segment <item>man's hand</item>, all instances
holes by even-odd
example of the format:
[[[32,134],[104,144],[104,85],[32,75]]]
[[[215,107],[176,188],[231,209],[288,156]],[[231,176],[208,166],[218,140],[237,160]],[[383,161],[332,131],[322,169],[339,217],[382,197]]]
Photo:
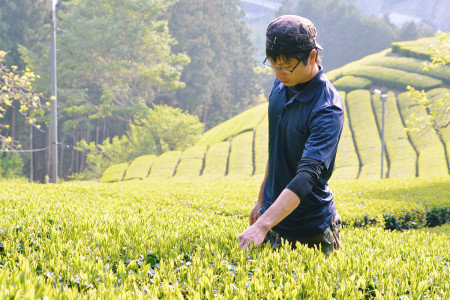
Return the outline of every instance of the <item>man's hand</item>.
[[[242,249],[249,250],[253,247],[256,247],[262,244],[267,233],[267,230],[266,230],[257,223],[255,223],[252,225],[239,235],[240,242],[239,247]]]
[[[250,216],[250,221],[251,226],[239,235],[240,242],[239,247],[242,249],[249,249],[261,245],[268,231],[280,222],[294,210],[300,203],[300,199],[296,194],[288,189],[284,189],[275,202],[267,209],[261,217],[257,218],[257,208],[259,201],[255,206]],[[255,217],[254,213],[256,213],[256,222]],[[254,224],[251,224],[253,220]]]
[[[250,226],[254,224],[257,221],[258,217],[258,213],[261,208],[262,208],[263,204],[263,202],[258,201],[255,205],[250,214],[249,219],[249,224]]]

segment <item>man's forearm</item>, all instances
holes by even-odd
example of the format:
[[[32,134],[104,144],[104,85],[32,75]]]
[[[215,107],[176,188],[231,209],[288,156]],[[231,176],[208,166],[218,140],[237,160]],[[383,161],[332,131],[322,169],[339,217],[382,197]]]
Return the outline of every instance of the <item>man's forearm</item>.
[[[284,189],[277,199],[264,213],[254,224],[262,228],[266,231],[268,231],[275,226],[291,213],[300,203],[300,199],[295,193],[288,189]]]

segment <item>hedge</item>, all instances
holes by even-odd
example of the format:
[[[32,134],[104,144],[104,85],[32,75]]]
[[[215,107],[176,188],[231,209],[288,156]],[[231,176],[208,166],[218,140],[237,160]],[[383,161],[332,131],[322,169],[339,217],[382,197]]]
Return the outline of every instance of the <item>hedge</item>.
[[[217,179],[225,177],[227,164],[230,148],[230,141],[227,141],[211,145],[208,149],[205,156],[205,166],[202,175],[199,179]]]
[[[364,89],[369,87],[372,85],[372,81],[370,79],[366,78],[349,75],[350,76],[344,76],[333,82],[333,84],[336,89],[348,92],[353,90],[360,89]]]
[[[100,180],[102,182],[111,182],[124,180],[123,179],[126,171],[129,164],[130,163],[119,163],[121,164],[116,164],[109,167],[104,171]]]
[[[369,78],[372,82],[389,88],[393,88],[404,91],[408,85],[416,87],[418,89],[424,89],[426,90],[442,86],[443,82],[439,80],[426,75],[408,72],[396,69],[383,67],[362,65],[358,65],[352,68],[347,68],[342,71],[342,75],[351,75]]]
[[[135,179],[141,179],[147,177],[149,173],[151,166],[156,159],[157,155],[144,155],[134,159],[128,168],[125,175],[124,180]]]
[[[379,135],[371,105],[370,96],[370,92],[366,90],[357,90],[348,94],[347,97],[349,112],[348,112],[355,140],[356,146],[362,165],[360,176],[360,178],[371,178],[373,179],[380,178],[381,164],[380,155],[381,157],[381,144]]]
[[[424,60],[430,60],[431,54],[430,45],[438,45],[438,40],[434,37],[427,37],[416,40],[412,41],[394,42],[391,44],[393,52],[401,54],[403,56],[418,58]]]
[[[250,131],[254,129],[260,122],[264,116],[265,113],[267,113],[268,105],[266,102],[257,106],[247,110],[240,114],[224,122],[204,133],[196,144],[197,145],[212,145],[216,143],[224,141],[233,137],[234,136],[246,131]]]
[[[254,158],[255,164],[255,170],[254,175],[265,174],[266,167],[268,159],[268,118],[266,114],[260,124],[256,127],[255,136]]]
[[[450,66],[438,66],[434,69],[428,71],[423,69],[425,66],[424,61],[416,58],[406,57],[401,57],[387,56],[388,52],[384,51],[375,55],[371,55],[359,61],[363,65],[377,66],[391,68],[405,71],[409,72],[422,74],[428,76],[443,80],[448,83],[450,83]]]
[[[385,133],[384,133],[386,150],[390,163],[388,176],[392,178],[411,177],[416,177],[416,169],[417,155],[408,139],[401,117],[399,113],[395,94],[389,91],[385,104]],[[382,121],[382,103],[380,100],[380,95],[373,95],[373,105],[375,109],[377,124],[381,133]]]
[[[181,155],[180,161],[176,170],[175,176],[174,177],[178,179],[191,179],[200,176],[203,167],[205,154],[207,147],[205,146],[195,146],[185,150]]]
[[[356,153],[352,135],[349,124],[349,115],[345,104],[346,100],[346,92],[340,92],[344,105],[344,113],[345,121],[344,119],[343,129],[338,147],[335,163],[335,167],[332,178],[337,179],[355,179],[358,177],[359,169],[359,161],[357,153]]]
[[[153,164],[151,168],[150,173],[148,178],[168,178],[173,176],[175,172],[180,159],[181,151],[169,151],[160,155]]]
[[[252,157],[253,151],[253,147],[254,131],[249,131],[251,132],[246,132],[234,137],[231,142],[231,148],[229,160],[227,179],[233,178],[234,179],[243,179],[251,177],[253,174],[253,162]]]

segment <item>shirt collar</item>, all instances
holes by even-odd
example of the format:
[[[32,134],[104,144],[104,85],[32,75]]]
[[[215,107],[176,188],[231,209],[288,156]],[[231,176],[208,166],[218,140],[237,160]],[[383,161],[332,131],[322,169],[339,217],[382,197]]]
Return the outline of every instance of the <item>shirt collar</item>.
[[[290,100],[296,100],[301,102],[308,103],[313,97],[320,89],[320,87],[324,85],[326,81],[326,76],[323,70],[323,69],[322,65],[319,65],[319,71],[315,76],[315,77],[311,79],[301,91]],[[282,83],[280,82],[278,86],[279,89],[278,93],[285,92],[286,92],[286,86]],[[291,104],[292,101],[287,102]]]

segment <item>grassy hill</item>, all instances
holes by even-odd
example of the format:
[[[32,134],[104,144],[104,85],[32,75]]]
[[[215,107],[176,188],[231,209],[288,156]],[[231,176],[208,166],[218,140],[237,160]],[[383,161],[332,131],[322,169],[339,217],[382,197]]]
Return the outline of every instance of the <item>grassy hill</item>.
[[[376,179],[381,177],[381,105],[380,96],[372,93],[375,88],[387,91],[385,122],[385,136],[386,150],[384,158],[383,177],[394,178],[403,178],[437,176],[448,176],[450,171],[449,156],[450,129],[430,130],[418,133],[405,131],[405,121],[409,115],[424,116],[429,113],[420,106],[413,104],[407,94],[405,86],[409,85],[425,90],[432,99],[447,92],[450,86],[450,66],[443,66],[430,71],[423,71],[423,63],[430,58],[430,44],[439,42],[434,38],[424,38],[414,41],[393,43],[391,48],[364,58],[327,73],[328,78],[340,92],[345,104],[345,124],[338,152],[333,179]],[[187,178],[191,180],[224,179],[243,179],[263,176],[267,159],[267,104],[261,104],[242,113],[204,133],[195,146],[186,150],[166,153],[158,157],[148,156],[138,158],[133,162],[112,166],[104,172],[101,181],[108,182],[137,178],[182,180]],[[137,171],[135,166],[142,168]]]

